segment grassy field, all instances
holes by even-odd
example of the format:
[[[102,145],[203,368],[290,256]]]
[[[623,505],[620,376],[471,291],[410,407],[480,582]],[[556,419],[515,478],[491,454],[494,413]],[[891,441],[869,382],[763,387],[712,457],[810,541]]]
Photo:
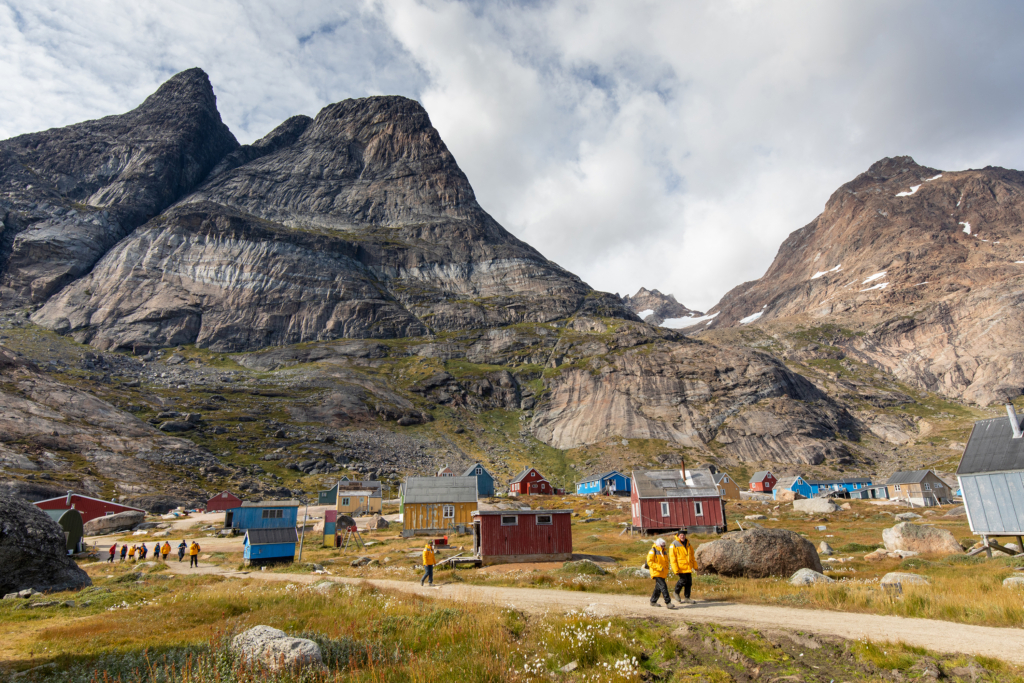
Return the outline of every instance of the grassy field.
[[[893,670],[913,678],[927,670],[941,671],[955,680],[1024,681],[1021,670],[991,659],[936,655],[903,645],[832,639],[704,625],[668,625],[649,619],[600,618],[578,613],[530,615],[514,609],[434,600],[360,586],[325,583],[306,585],[229,580],[213,576],[181,577],[158,571],[139,573],[128,566],[88,565],[95,586],[79,593],[48,596],[48,600],[74,600],[76,605],[25,609],[20,601],[0,602],[0,672],[29,671],[18,680],[74,683],[149,681],[194,683],[276,681],[532,681],[556,679],[570,681],[666,681],[670,683],[763,680],[824,680],[869,681],[892,680]],[[273,674],[239,661],[227,645],[233,635],[260,623],[318,642],[324,655],[326,669]],[[576,669],[564,674],[560,669],[574,663]]]

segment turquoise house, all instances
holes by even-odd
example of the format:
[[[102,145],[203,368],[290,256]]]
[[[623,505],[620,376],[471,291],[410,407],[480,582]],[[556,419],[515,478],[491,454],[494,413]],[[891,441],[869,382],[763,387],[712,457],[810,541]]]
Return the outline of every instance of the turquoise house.
[[[631,491],[631,479],[616,471],[611,471],[606,473],[591,476],[576,483],[576,493],[580,495],[597,494],[605,492],[617,495],[629,495]]]
[[[495,482],[493,477],[482,464],[478,462],[469,467],[461,476],[466,477],[476,477],[478,497],[493,497],[495,494]]]
[[[811,498],[818,489],[812,483],[808,482],[802,477],[798,475],[797,476],[783,477],[777,481],[772,493],[774,499],[778,500],[778,491],[792,491],[799,494],[805,498]]]
[[[246,565],[276,562],[293,561],[296,553],[296,545],[298,541],[297,529],[293,526],[289,528],[270,528],[266,529],[252,528],[247,530],[243,543],[244,547],[243,557]]]

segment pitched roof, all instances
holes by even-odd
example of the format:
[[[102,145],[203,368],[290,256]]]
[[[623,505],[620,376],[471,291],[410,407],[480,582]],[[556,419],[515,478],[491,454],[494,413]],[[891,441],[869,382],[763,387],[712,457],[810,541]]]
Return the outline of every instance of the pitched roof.
[[[72,497],[80,498],[118,506],[125,508],[128,510],[139,511],[145,512],[145,510],[120,503],[92,497],[76,493],[71,493]],[[57,500],[66,499],[66,495],[56,497],[39,501],[35,501],[33,504],[37,505],[41,503],[45,503]]]
[[[549,515],[556,514],[570,514],[574,511],[570,509],[540,509],[518,510],[501,510],[488,509],[484,510],[476,510],[471,513],[472,516],[493,515],[511,516],[514,515],[545,514]]]
[[[476,477],[409,477],[405,482],[405,504],[428,503],[460,503],[477,502],[477,486]]]
[[[490,475],[489,471],[480,463],[478,462],[470,466],[461,476],[475,476],[474,471],[477,467],[481,468],[484,472]]]
[[[1008,417],[1002,417],[980,421],[975,424],[957,470],[957,475],[1019,470],[1024,470],[1024,438],[1014,439]]]
[[[638,498],[680,498],[703,497],[719,497],[719,492],[710,471],[705,469],[687,469],[687,475],[688,481],[684,481],[679,468],[670,470],[659,470],[633,471],[632,475]]]
[[[922,482],[927,475],[931,473],[931,470],[920,470],[918,471],[903,471],[894,473],[887,481],[885,485],[901,484],[918,483]]]
[[[872,483],[872,479],[867,477],[847,477],[845,478],[822,480],[805,480],[810,484],[819,486],[823,485],[842,484],[854,484],[859,483],[868,484]]]
[[[607,478],[617,475],[622,476],[620,472],[612,470],[603,474],[595,474],[583,479],[578,482],[580,484],[587,483],[595,481],[601,481]]]
[[[719,471],[717,472],[712,472],[712,476],[715,484],[717,485],[721,483],[723,479],[729,476],[726,472]]]
[[[299,507],[301,503],[297,500],[277,500],[275,501],[261,501],[257,502],[247,501],[242,502],[240,507],[246,508],[279,507]]]
[[[528,473],[532,470],[537,470],[533,467],[526,467],[521,473],[511,480],[510,484],[513,484],[522,481]],[[537,473],[541,478],[546,480],[543,476],[538,470]]]
[[[775,486],[776,489],[784,489],[793,485],[799,480],[808,481],[803,479],[800,475],[794,476],[784,477],[777,480]]]
[[[378,480],[346,480],[338,482],[335,487],[339,493],[346,492],[350,492],[357,489],[364,489],[372,491],[371,498],[378,498],[382,497],[382,483]]]
[[[770,473],[770,471],[759,471],[754,473],[751,477],[750,481],[751,483],[756,482],[760,482],[764,480]]]
[[[246,534],[249,540],[250,545],[272,544],[283,543],[294,543],[298,541],[297,531],[295,527],[285,527],[283,528],[248,529]]]

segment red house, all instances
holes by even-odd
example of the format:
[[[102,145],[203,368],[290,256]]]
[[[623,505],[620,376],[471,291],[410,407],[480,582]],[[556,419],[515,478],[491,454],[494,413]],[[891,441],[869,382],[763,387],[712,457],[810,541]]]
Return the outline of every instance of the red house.
[[[632,524],[646,533],[684,529],[700,533],[723,533],[726,529],[724,504],[710,471],[702,469],[690,470],[689,469],[634,471],[632,475],[631,509],[632,513]]]
[[[130,511],[146,512],[138,508],[122,505],[117,503],[75,494],[69,491],[66,496],[39,501],[33,504],[45,510],[57,510],[76,509],[81,515],[83,524],[99,517]]]
[[[513,495],[550,495],[554,493],[554,489],[548,481],[534,468],[526,467],[522,472],[513,479],[510,485],[510,493]]]
[[[205,505],[206,512],[223,511],[235,508],[240,507],[243,501],[237,496],[227,491],[223,491],[207,501]]]
[[[572,557],[571,510],[526,510],[504,511],[478,510],[473,512],[474,554],[481,558],[483,565],[523,562],[568,561]]]
[[[749,482],[749,487],[751,491],[767,493],[772,493],[777,480],[770,471],[759,471],[754,473]]]

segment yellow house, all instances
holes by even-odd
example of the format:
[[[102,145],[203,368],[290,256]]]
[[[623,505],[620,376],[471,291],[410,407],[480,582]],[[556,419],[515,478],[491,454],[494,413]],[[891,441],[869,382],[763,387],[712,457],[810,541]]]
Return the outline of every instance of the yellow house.
[[[403,487],[404,504],[403,509],[403,536],[430,535],[445,533],[468,533],[472,528],[473,522],[472,513],[477,510],[477,477],[446,477],[409,477]]]
[[[338,513],[354,517],[382,512],[382,500],[379,490],[351,489],[339,488],[337,495],[337,502],[336,509]]]
[[[741,500],[739,487],[733,479],[725,473],[719,471],[712,475],[721,497],[728,500]]]

